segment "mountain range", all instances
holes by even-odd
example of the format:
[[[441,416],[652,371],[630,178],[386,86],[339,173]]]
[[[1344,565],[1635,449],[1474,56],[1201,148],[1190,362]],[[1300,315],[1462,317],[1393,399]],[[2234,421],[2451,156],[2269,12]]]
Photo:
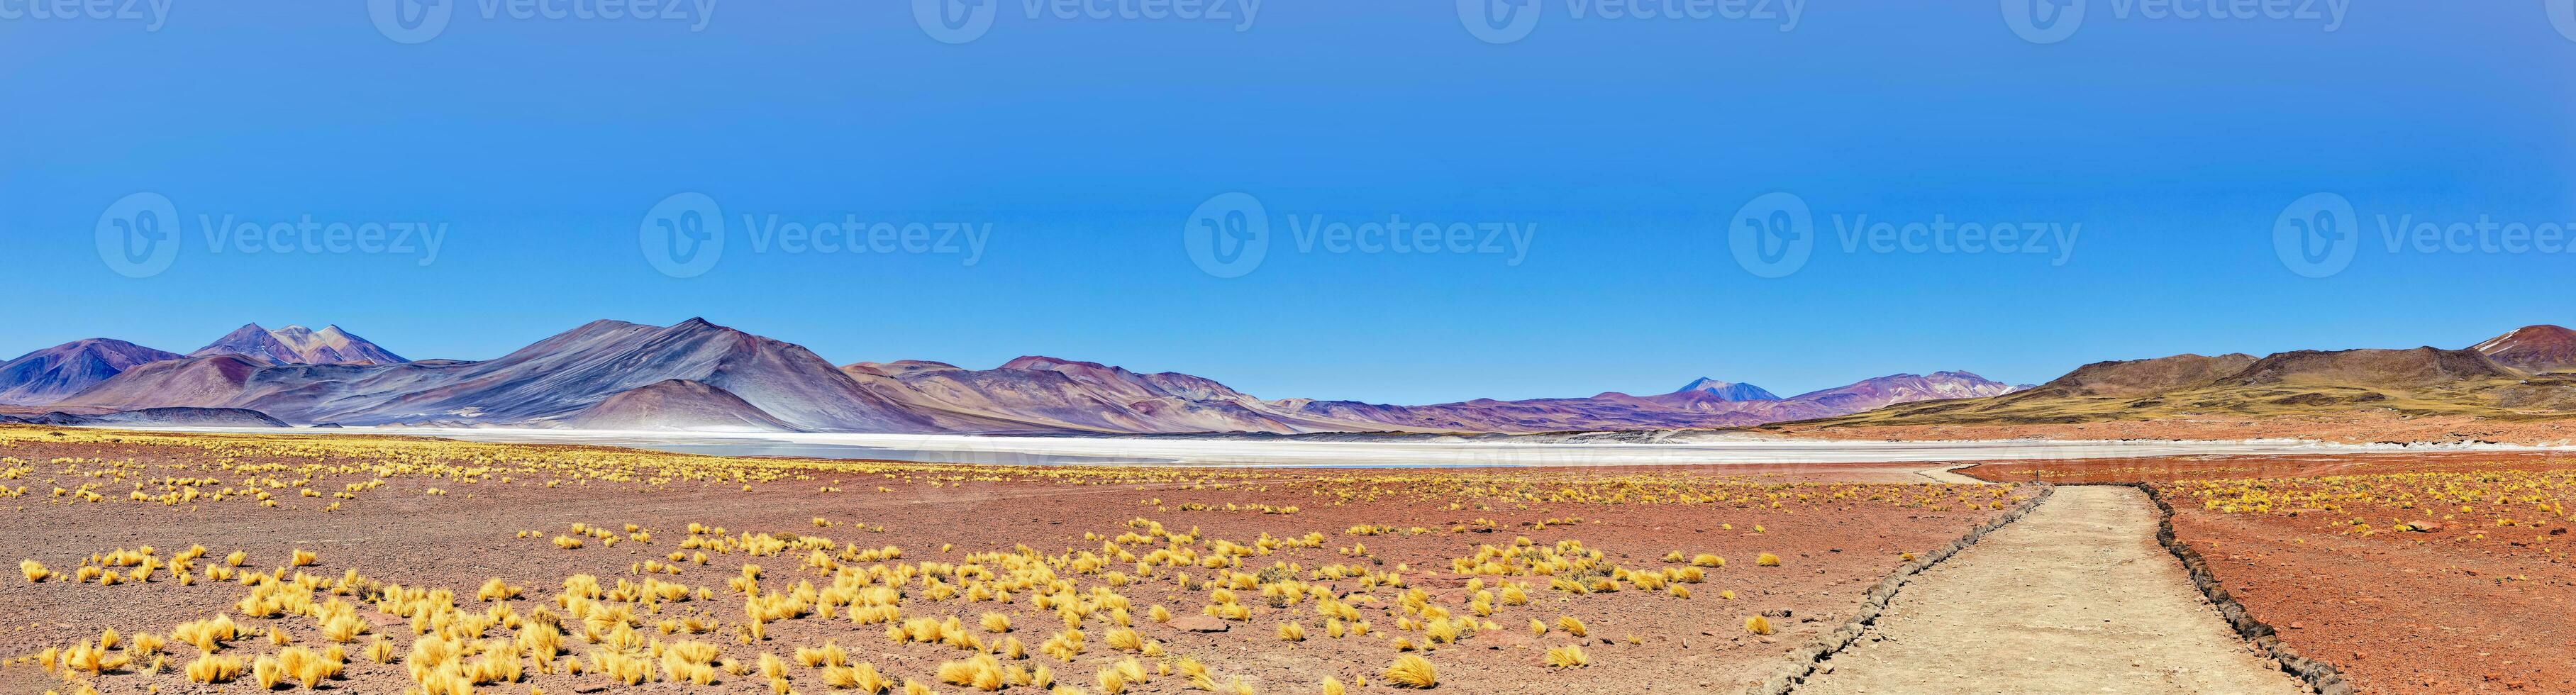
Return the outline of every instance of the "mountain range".
[[[67,398],[137,366],[178,359],[183,356],[118,340],[100,338],[77,341],[30,353],[0,364],[0,405],[43,405]],[[272,331],[251,323],[186,356],[240,355],[269,364],[393,364],[407,361],[393,353],[332,325],[317,331],[294,325]]]
[[[489,361],[407,360],[338,328],[266,330],[252,324],[186,356],[101,339],[56,346],[0,365],[0,391],[18,405],[40,405],[83,416],[172,408],[247,410],[293,424],[519,426],[625,429],[924,433],[1116,433],[1121,434],[1395,432],[1523,433],[1602,430],[1710,429],[1842,415],[1899,403],[2003,395],[2017,388],[1963,372],[1892,375],[1784,399],[1755,386],[1700,379],[1673,393],[1403,406],[1305,399],[1262,400],[1207,378],[1177,373],[1141,373],[1097,363],[1031,355],[985,371],[930,361],[864,362],[836,367],[803,347],[692,319],[666,328],[607,320],[587,324]]]
[[[2016,387],[1963,372],[1891,375],[1785,398],[1751,385],[1701,377],[1670,393],[1393,405],[1338,400],[1262,399],[1198,375],[1138,372],[1093,362],[1029,355],[983,371],[933,361],[862,362],[838,366],[800,346],[693,319],[669,327],[597,320],[488,361],[408,360],[339,328],[243,328],[187,356],[108,339],[85,340],[37,351],[0,365],[0,402],[20,414],[60,411],[50,422],[144,422],[155,418],[302,424],[573,427],[595,429],[1034,434],[1353,433],[1494,433],[1725,429],[1788,423],[1801,426],[2048,424],[2200,417],[2367,412],[2536,419],[2576,417],[2576,330],[2534,325],[2461,349],[2297,351],[2268,355],[2190,355],[2090,364],[2038,387]]]
[[[2500,420],[2538,420],[2576,417],[2576,330],[2550,325],[2523,328],[2465,349],[2420,348],[2285,352],[2262,357],[2243,354],[2187,355],[2090,364],[2036,388],[1996,397],[1909,404],[1793,425],[1821,427],[1955,425],[2044,425],[2179,419],[2212,416],[2255,417],[2373,412],[2406,416],[2461,415]]]

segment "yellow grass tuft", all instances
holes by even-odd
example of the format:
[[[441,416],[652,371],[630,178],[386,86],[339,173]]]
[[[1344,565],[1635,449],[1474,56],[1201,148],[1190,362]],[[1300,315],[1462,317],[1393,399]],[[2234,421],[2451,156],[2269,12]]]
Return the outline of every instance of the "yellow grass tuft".
[[[261,656],[255,661],[251,669],[254,683],[262,690],[274,690],[287,679],[288,675],[281,661],[273,656]]]
[[[1757,635],[1771,635],[1775,633],[1774,628],[1766,616],[1755,615],[1747,619],[1745,625],[1748,632]]]
[[[1290,642],[1303,642],[1306,638],[1306,629],[1299,623],[1291,622],[1280,624],[1277,629],[1277,636],[1280,640]]]
[[[184,667],[186,675],[192,682],[204,684],[217,684],[228,683],[239,677],[245,668],[243,662],[238,658],[204,654]]]
[[[855,690],[866,695],[877,695],[888,692],[895,687],[895,683],[881,674],[871,663],[860,663],[853,667],[841,667],[826,669],[823,675],[826,685],[836,689]]]
[[[1105,640],[1108,646],[1114,650],[1130,652],[1141,651],[1145,646],[1142,636],[1136,631],[1129,628],[1117,628],[1109,631],[1106,635]]]
[[[318,561],[318,557],[313,551],[298,549],[293,552],[290,565],[296,567],[314,566]]]
[[[1438,682],[1436,669],[1432,663],[1421,656],[1407,655],[1400,658],[1383,673],[1385,680],[1398,687],[1416,689],[1428,689],[1435,688]]]
[[[1762,553],[1757,558],[1756,565],[1762,567],[1777,567],[1781,566],[1781,558],[1774,554],[1770,553]]]
[[[491,578],[481,586],[477,594],[478,600],[489,602],[505,601],[517,598],[521,593],[521,589],[507,584],[499,578]]]
[[[24,560],[20,565],[28,583],[40,583],[52,576],[51,572],[36,560]]]
[[[1590,659],[1581,649],[1579,645],[1569,645],[1564,647],[1550,649],[1546,654],[1546,663],[1550,668],[1565,669],[1585,667],[1590,665]]]
[[[1588,636],[1588,628],[1582,621],[1570,616],[1559,618],[1557,628],[1571,635],[1579,638]]]
[[[995,657],[985,655],[963,661],[947,662],[940,665],[937,670],[937,676],[943,682],[989,692],[998,691],[1008,686],[1007,673]]]

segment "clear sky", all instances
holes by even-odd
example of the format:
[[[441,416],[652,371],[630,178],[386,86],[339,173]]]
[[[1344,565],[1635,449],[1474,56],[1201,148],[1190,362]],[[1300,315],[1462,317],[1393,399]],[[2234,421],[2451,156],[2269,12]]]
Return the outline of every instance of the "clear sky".
[[[1450,2],[1354,0],[1202,5],[1232,18],[1118,17],[1171,6],[1142,0],[1085,0],[1070,20],[1026,0],[992,0],[923,22],[910,2],[714,1],[711,15],[644,20],[598,18],[602,0],[544,0],[562,19],[512,17],[521,0],[447,0],[445,24],[396,2],[115,4],[143,16],[61,16],[52,0],[0,0],[0,258],[12,272],[0,354],[101,335],[186,352],[241,324],[336,323],[411,357],[489,358],[594,318],[670,324],[693,316],[806,345],[835,362],[931,358],[979,368],[1031,353],[1211,376],[1258,395],[1412,402],[1668,391],[1703,375],[1794,393],[1891,373],[1965,369],[2012,382],[2040,382],[2088,361],[2179,353],[2469,344],[2524,324],[2576,322],[2576,253],[2522,246],[2388,244],[2381,220],[2534,226],[2576,222],[2576,22],[2565,2],[2287,3],[2321,16],[2206,18],[2207,0],[2164,6],[2100,0],[2051,24],[1988,2],[1795,2],[1722,3],[1529,0],[1519,16]],[[1941,221],[2040,230],[2036,253],[1997,253],[1996,244],[1872,247],[1867,226]],[[925,243],[835,252],[783,243],[778,224],[922,225]],[[1428,252],[1384,239],[1338,251],[1326,232],[1396,219],[1474,238]],[[723,249],[681,258],[653,223],[704,202]],[[2284,261],[2275,232],[2320,210],[2351,222],[2308,236],[2323,266]],[[416,224],[443,234],[434,257],[421,237],[367,253],[355,232]],[[241,224],[291,233],[243,250]],[[1233,255],[1260,223],[1270,228],[1261,256]],[[1742,262],[1729,231],[1753,242]]]

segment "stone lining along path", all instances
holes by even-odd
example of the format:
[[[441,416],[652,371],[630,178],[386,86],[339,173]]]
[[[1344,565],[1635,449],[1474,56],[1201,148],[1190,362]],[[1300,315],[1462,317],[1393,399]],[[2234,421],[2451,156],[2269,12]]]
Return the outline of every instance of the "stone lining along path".
[[[1823,663],[1823,670],[1794,691],[1799,694],[2090,693],[2287,695],[2311,691],[2240,639],[2194,587],[2182,565],[2157,542],[2158,514],[2149,497],[2134,488],[2065,487],[2027,516],[1914,579],[1857,645]]]

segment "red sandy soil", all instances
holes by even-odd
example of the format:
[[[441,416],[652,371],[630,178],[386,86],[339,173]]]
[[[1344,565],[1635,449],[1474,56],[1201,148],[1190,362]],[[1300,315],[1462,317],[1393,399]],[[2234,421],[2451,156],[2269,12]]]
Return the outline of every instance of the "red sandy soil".
[[[240,498],[173,507],[127,500],[125,481],[101,487],[105,502],[74,502],[46,495],[54,485],[78,486],[56,456],[140,461],[149,475],[197,475],[223,455],[138,435],[133,441],[67,444],[24,438],[0,443],[0,453],[36,470],[10,483],[33,489],[18,499],[0,499],[0,562],[34,559],[65,575],[93,554],[151,544],[163,559],[195,543],[213,550],[199,570],[236,549],[251,553],[250,569],[276,568],[296,548],[319,553],[311,573],[332,578],[349,569],[386,582],[454,588],[465,611],[481,611],[474,588],[492,576],[525,588],[520,614],[548,605],[569,574],[642,581],[629,567],[675,550],[692,522],[743,532],[828,536],[855,547],[901,546],[904,562],[960,562],[971,552],[1101,550],[1085,533],[1118,536],[1138,517],[1248,545],[1263,533],[1282,538],[1322,532],[1326,546],[1243,559],[1246,573],[1282,560],[1313,568],[1355,561],[1334,550],[1364,541],[1382,572],[1405,564],[1410,582],[1464,615],[1466,578],[1449,572],[1450,560],[1527,535],[1540,546],[1577,539],[1623,567],[1660,571],[1666,552],[1713,553],[1730,559],[1687,599],[1639,590],[1577,596],[1551,591],[1540,576],[1529,606],[1506,606],[1489,618],[1503,627],[1431,653],[1446,692],[1476,693],[1661,692],[1732,690],[1774,674],[1789,651],[1848,619],[1872,584],[1904,562],[1899,555],[1945,545],[2000,511],[1826,498],[1842,486],[1781,484],[1806,469],[1662,468],[1639,474],[1685,485],[1771,485],[1781,504],[1742,501],[1684,505],[1533,501],[1503,496],[1410,497],[1435,478],[1617,490],[1630,473],[1615,471],[1156,471],[1148,483],[1076,484],[1010,469],[938,467],[936,475],[991,475],[1010,479],[932,482],[932,468],[859,473],[847,462],[760,461],[753,465],[793,469],[812,477],[741,484],[682,480],[659,486],[594,480],[548,489],[541,474],[469,484],[402,474],[325,514],[329,493],[370,476],[327,476],[312,482],[320,500],[282,489],[275,509]],[[1209,595],[1156,579],[1120,590],[1135,601],[1138,631],[1212,667],[1220,683],[1239,676],[1263,693],[1313,693],[1324,676],[1372,681],[1399,655],[1387,644],[1398,619],[1380,611],[1398,592],[1336,585],[1337,591],[1372,594],[1376,637],[1326,638],[1310,602],[1283,613],[1246,596],[1259,613],[1225,633],[1191,633],[1144,619],[1145,607],[1160,604],[1194,617]],[[7,574],[0,587],[0,693],[72,690],[20,657],[96,637],[100,630],[165,634],[177,623],[229,611],[246,590],[232,583],[87,585],[59,578],[31,585]],[[658,579],[713,588],[716,600],[672,604],[646,620],[705,614],[725,626],[701,638],[743,662],[833,640],[893,677],[931,682],[937,664],[966,656],[948,647],[891,644],[880,627],[812,618],[770,624],[767,641],[745,647],[734,640],[744,601],[724,584],[747,561],[769,569],[763,586],[821,577],[792,556],[750,558],[736,552]],[[533,675],[531,680],[479,692],[769,692],[762,678],[725,676],[714,688],[657,683],[613,688],[603,675]],[[904,601],[906,617],[961,617],[970,627],[985,610],[1008,612],[1032,651],[1063,624],[1025,597],[1016,604]],[[194,653],[182,645],[161,674],[113,673],[92,682],[104,693],[206,693],[249,688],[193,685],[177,672]],[[401,663],[377,665],[353,656],[346,678],[324,689],[389,694],[412,685]],[[655,541],[561,550],[547,541],[575,524],[650,529]],[[1023,664],[1052,664],[1060,681],[1084,686],[1113,656],[1095,619],[1090,650],[1071,666],[1040,655]],[[447,451],[488,465],[537,453],[606,449],[455,444]],[[1590,637],[1531,637],[1528,622],[1566,616],[1589,623]],[[284,628],[301,646],[324,646],[310,619],[253,620],[234,616],[246,626]],[[1582,643],[1594,666],[1570,673],[1543,664],[1547,648]],[[363,604],[359,611],[407,651],[413,635],[402,620]],[[1917,466],[1840,467],[1833,477],[1905,479]],[[1431,533],[1354,536],[1344,532],[1355,525],[1430,526]],[[1744,619],[1765,612],[1781,616],[1776,637],[1747,635]],[[1295,645],[1274,638],[1277,623],[1300,620],[1313,636]],[[797,693],[827,693],[812,669],[792,665]],[[1988,500],[1988,490],[1912,485],[1899,494],[1974,494]],[[248,657],[277,651],[262,639],[245,639],[224,652]],[[1128,692],[1184,693],[1181,678],[1162,678]],[[1301,508],[1294,515],[1222,510],[1226,504]],[[1337,505],[1328,490],[1370,490],[1378,495]],[[234,465],[305,464],[314,459],[246,457]],[[1495,533],[1449,531],[1479,518],[1496,521]],[[1780,555],[1783,567],[1755,567],[1756,554]],[[245,484],[236,471],[217,473],[227,486]],[[579,656],[591,648],[574,637],[568,646]],[[1865,496],[1892,486],[1855,486]]]
[[[2576,420],[2513,422],[2461,416],[2408,416],[2374,413],[2327,416],[2285,415],[2261,417],[2216,417],[2179,420],[2124,421],[2063,424],[1855,426],[1822,427],[1807,425],[1789,425],[1757,431],[1823,439],[1881,441],[1916,441],[2034,439],[2073,440],[2197,440],[2300,439],[2342,443],[2481,442],[2541,445],[2576,443]]]
[[[2576,500],[2566,481],[2576,459],[2562,454],[2443,453],[2299,457],[2255,457],[1994,463],[1960,471],[1987,480],[2073,483],[2150,482],[2169,495],[2177,511],[2176,536],[2202,553],[2220,583],[2301,654],[2333,664],[2364,693],[2576,692],[2576,621],[2576,569],[2568,561],[2576,542],[2569,518],[2529,507],[2528,495],[2561,502]],[[2507,505],[2490,496],[2472,512],[2426,503],[2410,509],[2354,500],[2337,509],[2232,514],[2209,508],[2195,492],[2248,480],[2257,488],[2284,490],[2342,480],[2366,480],[2369,489],[2400,493],[2489,482],[2482,472],[2538,473]],[[2354,533],[2355,518],[2373,524],[2379,533]],[[2400,521],[2431,529],[2396,531]]]
[[[2197,509],[2180,509],[2176,520],[2177,536],[2203,553],[2213,574],[2257,617],[2277,627],[2283,640],[2304,655],[2333,664],[2364,693],[2576,692],[2576,615],[2576,571],[2564,558],[2570,541],[2535,543],[2520,535],[2520,543],[2459,541],[2460,531],[2434,534],[2407,533],[2361,538],[2319,531],[2306,519],[2272,516],[2228,515]]]

